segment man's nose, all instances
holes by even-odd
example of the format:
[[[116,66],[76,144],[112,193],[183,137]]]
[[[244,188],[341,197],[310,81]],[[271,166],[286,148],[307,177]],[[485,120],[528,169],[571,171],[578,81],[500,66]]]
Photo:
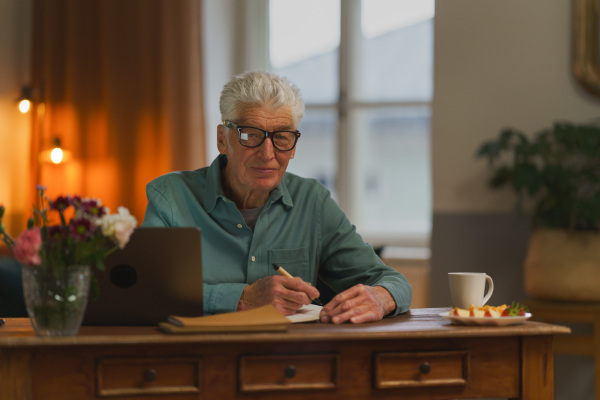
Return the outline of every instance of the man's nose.
[[[263,143],[259,148],[259,152],[264,158],[269,159],[274,157],[275,150],[273,146],[273,143],[271,139],[271,136],[267,136],[269,137],[266,137]]]

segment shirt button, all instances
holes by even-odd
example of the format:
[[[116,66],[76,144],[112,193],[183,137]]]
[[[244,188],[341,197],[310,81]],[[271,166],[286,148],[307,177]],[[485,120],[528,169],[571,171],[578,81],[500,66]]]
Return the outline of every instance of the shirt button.
[[[256,260],[255,256],[252,256],[251,259],[252,263],[253,262]]]
[[[237,224],[237,227],[241,229],[243,227],[242,224]]]

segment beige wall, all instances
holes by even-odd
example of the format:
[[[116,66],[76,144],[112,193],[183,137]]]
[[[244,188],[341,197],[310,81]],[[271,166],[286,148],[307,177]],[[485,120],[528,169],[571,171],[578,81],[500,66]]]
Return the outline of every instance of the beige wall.
[[[511,212],[513,205],[512,193],[493,193],[485,186],[488,173],[486,161],[474,159],[474,152],[482,142],[497,135],[503,127],[514,127],[530,134],[550,126],[554,120],[569,120],[573,122],[587,122],[600,116],[600,100],[586,93],[574,79],[570,65],[571,45],[571,0],[437,0],[436,5],[435,28],[435,55],[432,142],[434,212]]]
[[[15,236],[25,228],[24,223],[31,209],[27,195],[27,184],[29,177],[29,153],[30,135],[29,116],[21,114],[18,110],[16,100],[20,93],[22,85],[29,83],[30,22],[30,10],[31,4],[29,0],[1,0],[0,5],[0,201],[7,209],[4,222],[8,231]]]
[[[515,197],[507,190],[501,193],[489,191],[486,183],[489,173],[485,160],[476,160],[473,155],[483,141],[496,136],[503,127],[514,127],[530,134],[551,126],[554,120],[567,120],[580,123],[600,118],[600,99],[591,96],[581,88],[574,78],[571,68],[571,0],[437,0],[435,20],[435,57],[432,131],[433,225],[431,252],[430,306],[449,306],[447,271],[485,271],[494,278],[495,290],[489,304],[500,304],[525,298],[522,267],[530,230],[527,219],[516,220],[512,214]],[[563,356],[555,362],[555,399],[593,399],[593,359],[583,357]]]

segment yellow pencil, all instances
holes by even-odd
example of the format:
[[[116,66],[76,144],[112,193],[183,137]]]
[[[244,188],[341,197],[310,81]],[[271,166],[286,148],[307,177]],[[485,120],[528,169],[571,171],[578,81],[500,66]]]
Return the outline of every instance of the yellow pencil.
[[[274,263],[273,262],[273,267],[275,270],[276,271],[283,276],[290,277],[288,278],[293,278],[293,276],[286,271],[283,267]],[[317,298],[313,299],[311,299],[314,303],[320,306],[323,306],[322,302]]]

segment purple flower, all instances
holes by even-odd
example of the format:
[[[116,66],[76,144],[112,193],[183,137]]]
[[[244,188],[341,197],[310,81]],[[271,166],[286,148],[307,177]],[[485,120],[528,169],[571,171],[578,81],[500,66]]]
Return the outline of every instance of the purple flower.
[[[58,196],[54,201],[50,201],[49,203],[50,209],[56,210],[59,211],[63,211],[67,209],[72,203],[71,198],[70,196]]]
[[[62,240],[66,238],[68,231],[66,228],[60,225],[53,225],[47,227],[47,240],[51,243],[58,243],[62,241]]]
[[[70,235],[73,239],[80,240],[84,240],[88,238],[92,238],[95,230],[95,226],[89,220],[85,218],[76,218],[78,219],[73,218],[70,222],[69,227]]]
[[[105,207],[101,206],[101,201],[94,199],[87,199],[81,203],[81,209],[85,214],[99,218],[105,215],[106,211]]]
[[[36,227],[26,230],[17,238],[13,250],[14,255],[17,261],[23,264],[36,265],[41,265],[41,260],[40,251],[42,247],[42,242],[40,229]]]
[[[71,204],[76,208],[80,208],[82,204],[82,200],[80,196],[76,195],[75,195],[71,197]]]

